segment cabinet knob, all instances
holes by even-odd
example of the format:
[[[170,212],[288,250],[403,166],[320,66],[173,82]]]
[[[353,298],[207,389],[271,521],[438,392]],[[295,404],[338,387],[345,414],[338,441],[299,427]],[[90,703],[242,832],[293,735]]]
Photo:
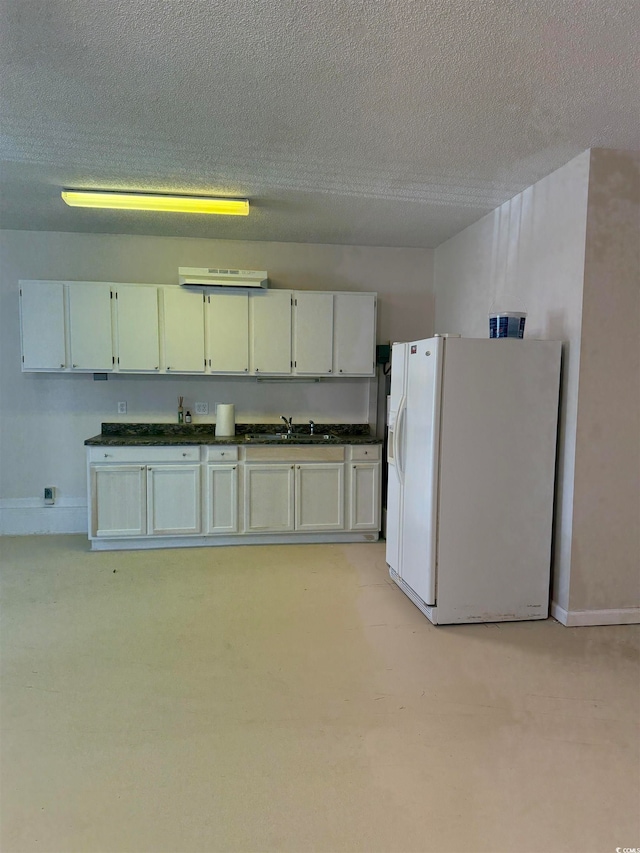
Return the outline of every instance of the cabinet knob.
[[[60,368],[64,368],[65,365],[64,364],[60,364]]]
[[[155,366],[154,369],[157,370],[159,369],[159,366]]]
[[[226,454],[223,452],[222,451],[220,455],[223,456]]]
[[[168,370],[171,370],[171,367],[169,366],[168,365],[166,369]]]
[[[140,470],[142,471],[145,470],[145,466],[140,466]]]
[[[73,369],[74,368],[77,368],[77,365],[76,364],[72,364]]]
[[[339,372],[342,373],[343,371],[343,369],[340,369]]]
[[[186,457],[187,455],[186,451],[185,453],[184,451],[182,454],[183,457]]]
[[[111,454],[105,453],[104,456],[104,458],[108,458]]]
[[[333,371],[330,369],[329,368],[328,373],[331,373]]]

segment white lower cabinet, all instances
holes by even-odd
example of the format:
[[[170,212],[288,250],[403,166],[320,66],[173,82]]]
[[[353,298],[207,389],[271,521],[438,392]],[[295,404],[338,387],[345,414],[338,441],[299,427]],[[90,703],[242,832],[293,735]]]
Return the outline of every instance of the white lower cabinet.
[[[294,466],[290,464],[259,464],[247,463],[244,467],[244,528],[246,532],[288,532],[294,530]]]
[[[179,463],[174,465],[159,464],[147,467],[147,506],[148,520],[147,531],[149,535],[184,535],[201,533],[200,486],[200,465],[188,465]]]
[[[180,545],[189,544],[183,537],[194,536],[193,544],[209,544],[259,541],[294,542],[299,535],[302,541],[363,541],[377,538],[380,521],[380,445],[352,446],[300,446],[275,447],[255,445],[251,447],[224,446],[182,447],[88,447],[90,537],[94,548],[133,547],[125,542],[137,538],[139,547],[163,547],[162,543]]]
[[[137,464],[129,465],[105,464],[107,465],[92,465],[90,471],[91,495],[91,535],[98,537],[109,536],[113,537],[142,536],[146,534],[146,466]]]
[[[201,533],[200,447],[179,448],[155,447],[129,447],[105,447],[88,448],[90,504],[89,508],[90,534],[92,538],[114,538],[191,535]]]
[[[204,534],[216,535],[235,534],[239,530],[238,517],[238,451],[238,447],[210,448],[206,450],[207,456],[204,513],[205,511]]]
[[[356,463],[350,465],[349,512],[349,530],[378,530],[380,525],[380,462],[376,463]]]
[[[302,531],[344,530],[344,463],[326,463],[296,464],[295,473],[295,529]]]

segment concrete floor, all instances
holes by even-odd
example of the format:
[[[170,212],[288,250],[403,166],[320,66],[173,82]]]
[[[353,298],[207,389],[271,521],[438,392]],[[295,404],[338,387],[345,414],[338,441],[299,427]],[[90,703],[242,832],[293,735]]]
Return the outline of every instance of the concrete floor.
[[[553,621],[434,628],[387,577],[383,544],[246,547],[90,554],[84,536],[4,538],[0,542],[3,590],[0,772],[2,853],[25,851],[150,851],[411,851],[519,853],[612,851],[640,845],[639,626],[566,629]]]

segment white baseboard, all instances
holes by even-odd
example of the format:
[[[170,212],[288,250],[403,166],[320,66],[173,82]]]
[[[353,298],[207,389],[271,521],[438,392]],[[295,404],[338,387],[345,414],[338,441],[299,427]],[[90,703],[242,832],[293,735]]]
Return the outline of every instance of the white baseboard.
[[[87,506],[85,498],[59,498],[54,505],[45,506],[41,498],[26,498],[22,499],[0,499],[0,535],[64,534],[69,533],[87,533],[88,526],[87,517]]]
[[[551,616],[567,627],[635,624],[640,622],[640,607],[593,610],[579,610],[567,611],[552,600],[551,605]]]

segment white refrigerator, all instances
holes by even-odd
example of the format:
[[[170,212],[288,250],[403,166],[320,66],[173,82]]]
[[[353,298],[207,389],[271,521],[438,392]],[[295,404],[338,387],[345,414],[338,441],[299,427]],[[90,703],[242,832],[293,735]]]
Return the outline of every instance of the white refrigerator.
[[[551,547],[561,355],[561,342],[511,339],[478,339],[438,336],[424,340],[392,345],[391,391],[389,408],[386,558],[392,578],[433,624],[543,619],[548,617]]]

